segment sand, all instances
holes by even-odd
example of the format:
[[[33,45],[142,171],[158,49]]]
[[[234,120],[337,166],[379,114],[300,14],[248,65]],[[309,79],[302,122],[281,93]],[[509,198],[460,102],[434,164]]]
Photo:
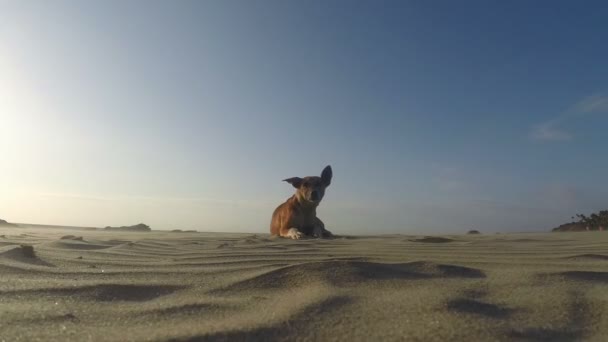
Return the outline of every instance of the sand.
[[[398,235],[341,237],[331,240],[285,240],[261,234],[158,232],[143,233],[41,228],[0,228],[0,341],[240,341],[244,340],[283,341],[530,341],[608,341],[608,232],[435,236],[431,237]],[[35,258],[25,256],[21,245],[34,245]]]

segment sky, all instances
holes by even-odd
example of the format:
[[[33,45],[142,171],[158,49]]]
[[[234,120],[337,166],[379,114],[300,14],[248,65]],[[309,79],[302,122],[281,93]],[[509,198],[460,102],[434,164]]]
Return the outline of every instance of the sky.
[[[604,1],[288,1],[279,0],[133,1],[0,0],[0,218],[13,222],[101,227],[145,223],[156,229],[191,229],[232,232],[268,232],[272,210],[294,192],[285,177],[318,175],[327,164],[333,167],[334,179],[317,211],[327,228],[337,234],[434,233],[547,231],[576,215],[608,208],[606,179],[608,138],[608,4]]]

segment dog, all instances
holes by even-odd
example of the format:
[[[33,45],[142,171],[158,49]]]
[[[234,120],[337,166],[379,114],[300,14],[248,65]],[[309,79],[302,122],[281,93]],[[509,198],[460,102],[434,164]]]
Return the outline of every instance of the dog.
[[[333,237],[332,233],[325,229],[324,223],[316,216],[316,209],[323,198],[327,187],[331,184],[332,174],[332,168],[328,165],[323,170],[320,177],[316,176],[310,176],[302,178],[298,177],[294,177],[282,180],[293,186],[296,190],[295,194],[277,207],[273,213],[270,228],[271,234],[286,238],[299,239],[304,236],[310,236],[318,238],[329,237]]]

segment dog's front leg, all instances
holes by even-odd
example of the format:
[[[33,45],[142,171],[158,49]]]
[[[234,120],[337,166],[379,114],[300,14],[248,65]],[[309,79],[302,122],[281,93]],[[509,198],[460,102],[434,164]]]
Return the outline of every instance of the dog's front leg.
[[[323,233],[324,231],[323,227],[319,226],[320,225],[315,225],[313,229],[313,237],[317,238],[321,238],[323,237]]]
[[[315,221],[315,225],[312,231],[312,235],[317,238],[332,237],[333,235],[329,230],[325,229],[325,224],[317,217]]]
[[[301,238],[303,234],[296,228],[290,228],[288,229],[281,229],[281,236],[287,238],[295,239],[299,239]]]
[[[313,236],[319,238],[328,237],[332,237],[333,235],[332,233],[325,229],[324,223],[318,218],[316,218],[313,230]]]

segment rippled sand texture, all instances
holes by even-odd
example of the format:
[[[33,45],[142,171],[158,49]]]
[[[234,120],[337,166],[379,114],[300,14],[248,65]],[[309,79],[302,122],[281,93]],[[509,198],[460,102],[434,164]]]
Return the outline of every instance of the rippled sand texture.
[[[503,341],[507,340],[528,341],[608,340],[608,232],[456,236],[429,237],[395,235],[295,241],[271,238],[266,235],[203,233],[136,233],[49,229],[0,229],[0,341],[204,341],[211,340],[346,341],[397,340],[420,341]],[[25,256],[20,244],[33,244],[36,258]]]

